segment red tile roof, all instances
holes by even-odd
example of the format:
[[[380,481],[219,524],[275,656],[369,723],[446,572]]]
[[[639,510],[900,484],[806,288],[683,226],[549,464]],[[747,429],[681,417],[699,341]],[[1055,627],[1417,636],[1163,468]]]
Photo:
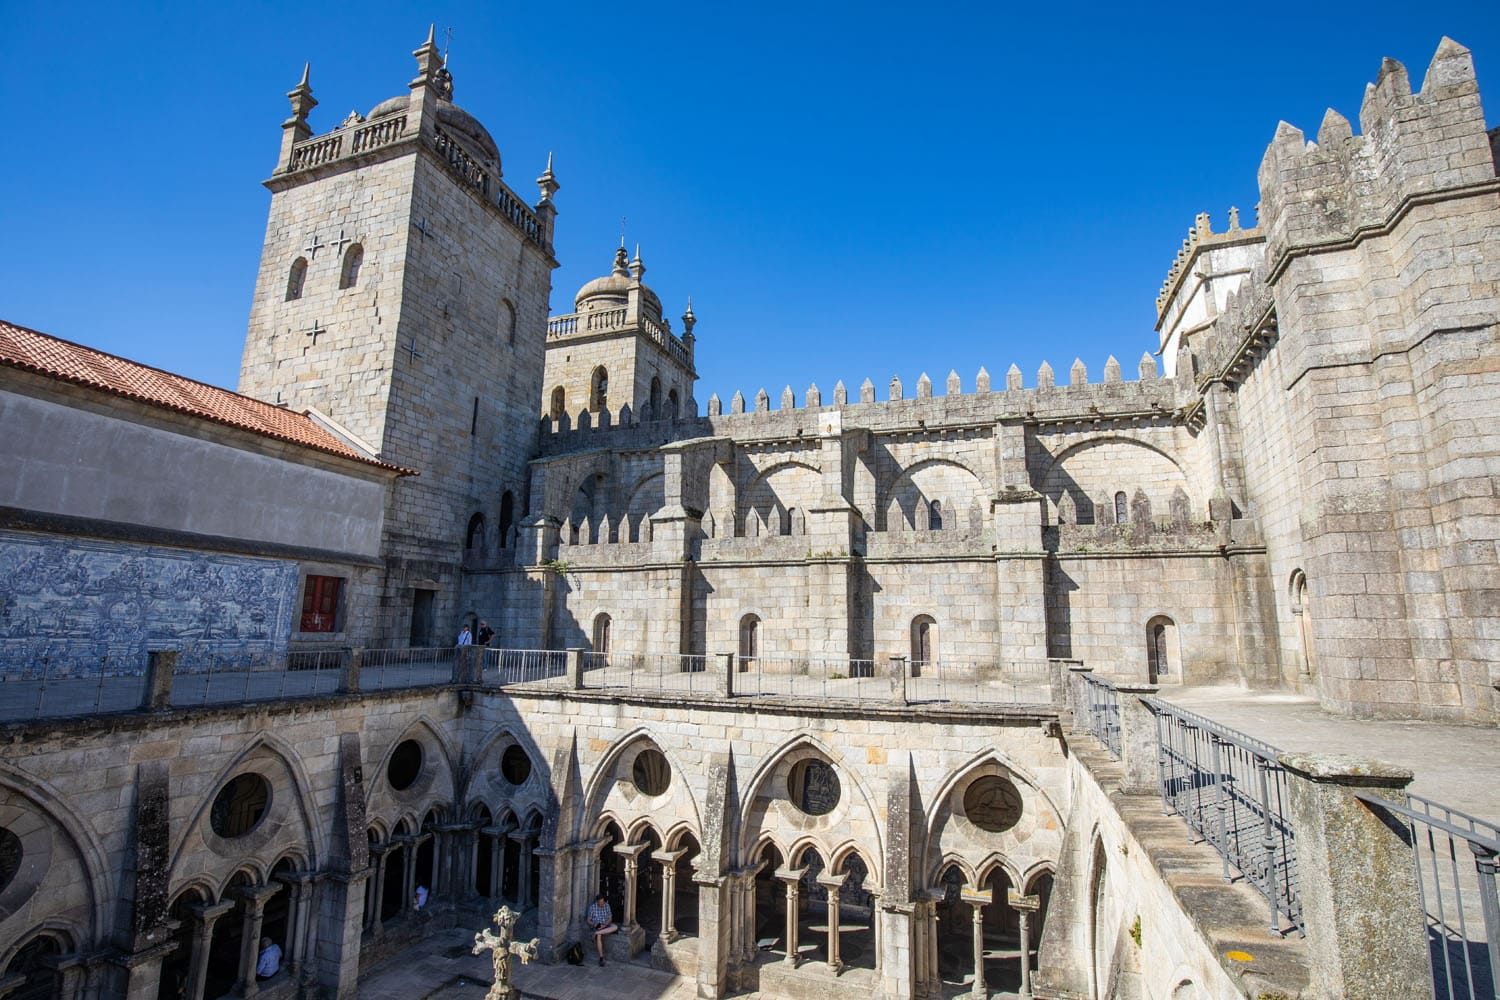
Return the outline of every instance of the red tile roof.
[[[138,401],[375,466],[404,475],[417,474],[413,471],[379,461],[352,447],[305,414],[300,413],[0,320],[0,366],[12,367]]]

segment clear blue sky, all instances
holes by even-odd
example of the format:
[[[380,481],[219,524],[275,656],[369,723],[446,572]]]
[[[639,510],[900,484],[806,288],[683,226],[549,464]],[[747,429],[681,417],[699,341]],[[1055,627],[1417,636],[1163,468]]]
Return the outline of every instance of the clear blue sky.
[[[352,4],[46,5],[0,0],[0,24],[8,49],[0,96],[8,112],[6,155],[0,159],[6,239],[0,249],[0,316],[215,383],[234,386],[270,194],[258,183],[273,169],[288,91],[310,59],[317,131],[406,89],[428,21],[452,27],[455,100],[486,123],[501,147],[506,180],[528,195],[550,149],[561,181],[553,312],[568,311],[578,285],[607,269],[623,217],[674,317],[691,293],[699,319],[699,397],[820,384],[905,381],[958,369],[968,390],[981,363],[999,380],[1013,360],[1032,378],[1043,357],[1061,370],[1080,354],[1096,379],[1111,352],[1131,371],[1142,350],[1155,347],[1153,297],[1195,212],[1209,211],[1220,228],[1231,203],[1252,221],[1257,164],[1280,118],[1314,133],[1327,105],[1355,120],[1364,87],[1386,54],[1404,61],[1416,86],[1443,33],[1473,48],[1492,125],[1500,121],[1500,3],[1301,4],[1275,11],[1219,4],[1100,7],[774,4]]]

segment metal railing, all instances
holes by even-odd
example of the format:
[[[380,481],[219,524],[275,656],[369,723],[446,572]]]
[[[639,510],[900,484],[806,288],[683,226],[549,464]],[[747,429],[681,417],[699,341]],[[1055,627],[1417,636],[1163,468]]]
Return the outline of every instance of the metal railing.
[[[585,653],[584,668],[587,685],[622,689],[632,691],[674,694],[711,694],[718,690],[719,679],[710,669],[717,657],[693,654],[655,653]]]
[[[980,704],[1012,703],[1019,704],[1046,704],[1052,701],[1051,670],[1047,662],[1027,663],[989,663],[951,660],[929,661],[914,660],[909,662],[906,689],[908,702],[932,701]]]
[[[891,696],[890,680],[877,667],[873,659],[827,658],[779,655],[737,657],[734,685],[736,695],[791,697],[795,698],[890,701]]]
[[[556,650],[529,650],[483,649],[482,680],[487,685],[501,686],[549,680],[566,676],[568,652]]]
[[[19,721],[132,711],[140,707],[146,687],[146,664],[144,655],[124,656],[104,655],[81,664],[76,656],[44,656],[15,662],[6,661],[0,671],[0,721]]]
[[[442,685],[454,682],[454,671],[459,652],[457,646],[402,649],[368,649],[363,651],[359,683],[360,689],[365,691],[388,690]]]
[[[1159,787],[1166,810],[1183,818],[1191,829],[1220,853],[1225,881],[1232,880],[1231,868],[1261,892],[1271,907],[1271,929],[1276,932],[1305,931],[1299,887],[1294,834],[1289,817],[1286,778],[1275,747],[1155,698],[1141,699],[1154,713],[1157,725]]]
[[[1429,953],[1435,1000],[1494,1000],[1497,996],[1497,972],[1500,968],[1500,904],[1497,900],[1497,858],[1500,854],[1500,829],[1494,824],[1417,795],[1409,795],[1405,807],[1372,795],[1356,793],[1363,803],[1394,817],[1410,830]]]
[[[1086,672],[1078,672],[1073,675],[1081,688],[1075,692],[1074,702],[1076,711],[1082,712],[1085,728],[1103,744],[1112,756],[1119,760],[1121,756],[1121,735],[1119,697],[1115,686]]]

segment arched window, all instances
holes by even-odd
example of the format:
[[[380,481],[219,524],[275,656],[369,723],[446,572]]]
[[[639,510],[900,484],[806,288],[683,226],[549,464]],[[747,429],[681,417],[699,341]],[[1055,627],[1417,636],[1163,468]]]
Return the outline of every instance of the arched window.
[[[499,521],[500,539],[500,549],[508,548],[511,533],[514,522],[514,497],[512,492],[507,489],[502,496],[500,507]]]
[[[474,513],[468,523],[465,546],[466,551],[471,552],[482,551],[484,546],[485,519],[481,513]]]
[[[930,530],[942,530],[944,526],[943,521],[943,513],[941,500],[933,500],[929,501],[929,526]]]
[[[1175,623],[1170,617],[1163,615],[1153,617],[1146,625],[1148,683],[1157,683],[1161,680],[1177,673],[1179,656],[1177,645],[1177,631]]]
[[[780,528],[780,534],[784,536],[789,536],[793,534],[793,524],[795,513],[795,507],[785,511],[781,519]]]
[[[594,620],[592,634],[592,652],[599,654],[608,654],[610,650],[612,619],[607,613],[599,613]]]
[[[560,385],[553,388],[551,393],[548,416],[553,422],[560,422],[564,414],[566,397],[564,388]]]
[[[741,619],[739,629],[739,656],[742,664],[752,664],[757,660],[759,653],[759,632],[760,618],[754,614],[747,614]]]
[[[596,412],[604,410],[608,403],[608,378],[607,371],[602,365],[595,368],[592,374],[589,401],[589,410]]]
[[[662,419],[662,386],[659,377],[653,377],[650,384],[649,395],[650,419],[657,420]]]
[[[1123,524],[1127,523],[1129,519],[1128,510],[1128,499],[1125,492],[1121,491],[1115,493],[1114,498],[1114,516],[1116,524]]]
[[[357,243],[349,246],[345,253],[340,273],[340,289],[347,289],[355,287],[358,281],[363,259],[363,253],[362,246]]]
[[[285,301],[299,300],[303,294],[308,263],[305,257],[298,257],[293,263],[289,271],[285,297]]]
[[[65,948],[55,936],[44,934],[34,939],[16,952],[5,969],[5,976],[14,992],[7,991],[7,997],[42,999],[58,996],[61,985],[61,978],[56,966],[56,960],[65,953]]]
[[[937,629],[935,619],[928,615],[920,615],[913,619],[911,626],[911,663],[914,668],[935,661],[937,650]]]
[[[501,333],[508,344],[514,345],[516,336],[517,316],[514,305],[507,299],[502,299],[499,320]]]
[[[1316,665],[1312,611],[1306,577],[1302,570],[1298,569],[1292,574],[1291,588],[1292,610],[1295,617],[1302,663],[1302,673],[1307,676],[1314,676]]]
[[[667,415],[669,419],[675,420],[679,418],[680,414],[680,401],[678,391],[675,387],[668,392],[668,410]]]

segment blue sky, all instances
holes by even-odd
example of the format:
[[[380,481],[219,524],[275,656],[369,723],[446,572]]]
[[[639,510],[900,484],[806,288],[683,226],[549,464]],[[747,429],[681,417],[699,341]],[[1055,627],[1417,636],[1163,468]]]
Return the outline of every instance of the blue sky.
[[[216,383],[234,386],[270,194],[258,183],[273,169],[288,90],[310,59],[319,132],[405,88],[429,20],[451,28],[455,98],[496,135],[508,183],[528,195],[550,149],[562,184],[552,310],[566,312],[580,283],[607,270],[624,215],[629,242],[640,242],[651,283],[675,317],[691,293],[699,320],[699,398],[768,389],[876,381],[960,372],[966,391],[981,363],[997,378],[1015,361],[1031,380],[1044,357],[1060,370],[1081,355],[1095,379],[1112,352],[1130,373],[1142,350],[1154,348],[1154,295],[1195,212],[1209,211],[1220,229],[1231,203],[1252,221],[1256,167],[1279,118],[1314,133],[1327,105],[1355,120],[1363,90],[1386,54],[1404,61],[1417,85],[1443,33],[1473,48],[1491,125],[1500,123],[1500,3],[1306,5],[1272,16],[1237,4],[1150,8],[986,5],[442,4],[37,5],[0,0],[0,25],[9,47],[0,93],[9,114],[8,154],[0,161],[7,239],[0,248],[0,317]]]

